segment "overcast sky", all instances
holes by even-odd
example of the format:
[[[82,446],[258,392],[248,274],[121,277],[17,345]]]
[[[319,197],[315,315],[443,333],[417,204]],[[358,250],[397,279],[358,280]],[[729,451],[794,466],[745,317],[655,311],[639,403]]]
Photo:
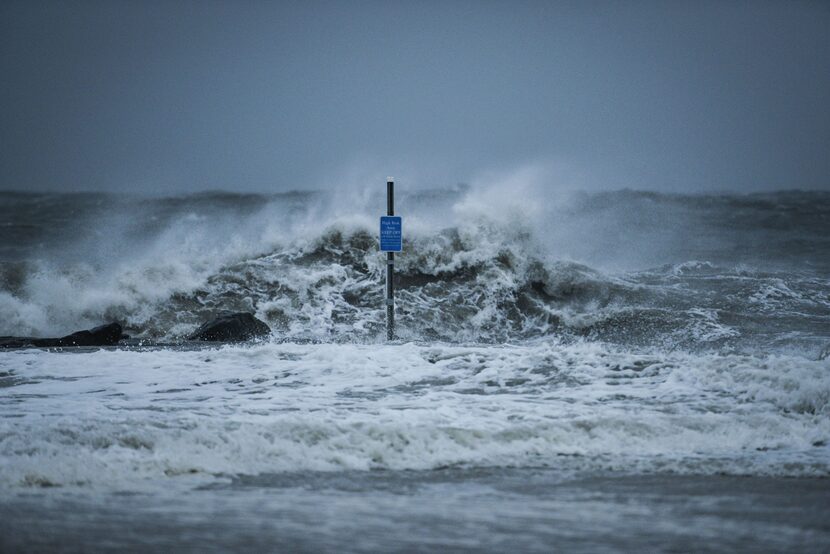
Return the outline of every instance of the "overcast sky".
[[[489,2],[409,2],[119,1],[41,3],[28,1],[0,3],[0,189],[113,190],[157,192],[220,189],[265,191],[338,185],[340,181],[396,175],[416,185],[431,186],[469,182],[484,173],[536,164],[552,168],[581,188],[638,188],[677,191],[830,188],[830,2]]]

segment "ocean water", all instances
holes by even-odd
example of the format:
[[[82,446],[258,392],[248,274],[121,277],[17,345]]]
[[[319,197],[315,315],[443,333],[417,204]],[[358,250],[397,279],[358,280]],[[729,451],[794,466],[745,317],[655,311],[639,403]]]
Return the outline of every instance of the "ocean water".
[[[386,343],[383,308],[385,257],[377,251],[377,219],[386,209],[382,188],[267,195],[212,193],[175,197],[2,193],[0,200],[0,335],[57,336],[110,321],[120,321],[132,338],[119,348],[0,350],[0,548],[7,551],[179,550],[382,551],[769,551],[830,550],[830,193],[794,191],[752,195],[669,195],[636,191],[574,194],[520,186],[398,191],[396,211],[404,217],[404,252],[396,258],[398,341]],[[252,311],[275,331],[269,340],[238,345],[202,345],[183,340],[201,322],[221,310]]]

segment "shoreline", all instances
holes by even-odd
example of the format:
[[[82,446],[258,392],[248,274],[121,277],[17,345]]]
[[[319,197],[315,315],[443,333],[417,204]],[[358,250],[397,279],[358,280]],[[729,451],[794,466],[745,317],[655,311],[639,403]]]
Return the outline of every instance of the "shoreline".
[[[565,475],[555,470],[505,469],[310,473],[306,472],[239,477],[226,484],[188,490],[151,493],[69,493],[55,489],[26,491],[0,499],[0,545],[4,551],[28,550],[41,552],[120,551],[132,552],[171,549],[181,552],[260,550],[303,552],[409,552],[413,551],[498,552],[508,547],[517,551],[622,552],[630,551],[769,552],[830,549],[830,478],[802,478],[597,473]]]

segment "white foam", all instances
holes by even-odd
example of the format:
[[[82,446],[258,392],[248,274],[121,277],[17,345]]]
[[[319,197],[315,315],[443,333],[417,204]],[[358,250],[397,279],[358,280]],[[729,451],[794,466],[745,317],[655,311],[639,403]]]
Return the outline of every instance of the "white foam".
[[[555,467],[565,459],[584,467],[646,471],[794,475],[830,475],[830,404],[830,360],[810,361],[798,358],[671,354],[619,350],[597,343],[561,344],[545,341],[523,346],[317,345],[272,344],[193,351],[107,351],[69,354],[29,351],[0,353],[0,370],[26,382],[0,390],[0,486],[6,488],[41,483],[127,488],[140,483],[194,474],[203,476],[313,470],[430,469],[450,465],[484,466]]]

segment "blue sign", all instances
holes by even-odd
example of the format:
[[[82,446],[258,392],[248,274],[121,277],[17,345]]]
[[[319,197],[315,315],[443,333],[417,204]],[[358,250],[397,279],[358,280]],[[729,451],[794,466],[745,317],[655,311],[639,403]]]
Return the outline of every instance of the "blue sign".
[[[380,250],[387,252],[400,252],[402,249],[402,218],[399,216],[382,216],[380,219]]]

